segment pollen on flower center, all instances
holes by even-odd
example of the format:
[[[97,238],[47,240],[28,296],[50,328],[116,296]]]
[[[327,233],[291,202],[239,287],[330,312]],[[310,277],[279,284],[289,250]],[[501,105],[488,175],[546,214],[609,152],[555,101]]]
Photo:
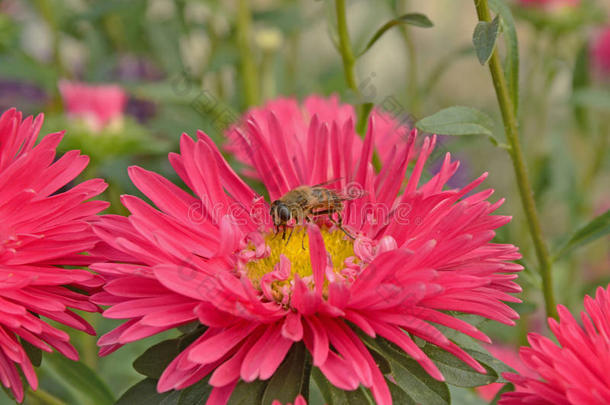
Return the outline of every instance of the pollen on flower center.
[[[289,240],[290,228],[286,234],[286,239],[282,239],[282,234],[269,233],[265,235],[265,243],[269,249],[268,254],[261,258],[249,261],[246,265],[246,274],[255,287],[260,287],[266,274],[274,273],[273,289],[289,284],[297,273],[301,279],[307,279],[313,274],[310,256],[309,243],[306,227],[297,226],[294,230],[291,238]],[[335,273],[339,273],[345,266],[346,259],[354,256],[353,242],[340,230],[331,231],[322,227],[321,233]],[[280,259],[282,255],[289,261],[290,274],[281,275],[282,271],[279,269]]]

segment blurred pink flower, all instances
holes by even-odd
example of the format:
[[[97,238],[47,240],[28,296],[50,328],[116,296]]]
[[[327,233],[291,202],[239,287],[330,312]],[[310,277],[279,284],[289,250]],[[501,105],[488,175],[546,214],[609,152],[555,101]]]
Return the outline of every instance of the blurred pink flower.
[[[77,151],[68,152],[53,164],[55,149],[62,137],[61,133],[48,134],[34,147],[44,117],[22,119],[21,113],[12,108],[0,116],[0,382],[12,391],[17,401],[22,402],[24,390],[17,364],[32,389],[37,389],[37,378],[31,362],[19,340],[24,340],[44,351],[51,352],[53,348],[74,361],[79,355],[69,342],[69,334],[48,324],[44,318],[95,335],[94,329],[83,319],[67,307],[92,312],[99,308],[89,301],[87,296],[77,291],[88,291],[103,284],[101,278],[85,270],[61,268],[65,265],[79,266],[91,263],[81,253],[91,248],[97,241],[87,221],[109,205],[101,201],[85,201],[101,193],[107,185],[100,179],[86,181],[64,192],[57,191],[74,179],[88,164],[88,158]]]
[[[487,345],[486,347],[490,354],[510,367],[519,373],[531,377],[536,377],[536,373],[528,369],[521,360],[517,351],[515,348],[497,344],[492,345]],[[481,398],[487,401],[491,401],[502,388],[506,384],[500,383],[493,383],[488,385],[476,387],[475,389]]]
[[[113,122],[121,121],[127,101],[127,96],[124,90],[118,85],[93,85],[85,83],[73,82],[63,80],[59,82],[59,89],[62,96],[67,114],[70,117],[84,120],[93,131],[99,131]]]
[[[520,5],[526,7],[542,8],[550,11],[559,9],[567,7],[575,7],[580,6],[581,0],[517,0]]]
[[[604,77],[610,77],[610,27],[607,27],[600,32],[595,38],[591,48],[591,61],[594,71]]]
[[[549,318],[549,326],[559,344],[548,338],[531,332],[527,337],[531,347],[521,347],[520,352],[521,361],[537,375],[505,373],[504,377],[515,384],[516,392],[504,393],[499,403],[503,405],[520,404],[540,404],[605,405],[610,403],[610,375],[607,370],[610,363],[610,305],[609,288],[605,290],[599,286],[594,299],[586,295],[584,302],[585,312],[581,313],[582,327],[574,318],[566,307],[558,305],[560,321]]]
[[[274,138],[273,129],[269,126],[276,121],[281,122],[284,133],[295,134],[286,137],[286,153],[292,156],[298,154],[307,147],[308,132],[311,122],[315,119],[318,123],[329,126],[335,124],[342,129],[348,121],[355,122],[356,118],[355,110],[351,105],[340,103],[338,98],[335,94],[327,98],[315,95],[311,95],[303,101],[302,106],[294,98],[281,98],[269,101],[264,106],[250,109],[242,120],[242,125],[237,124],[230,128],[227,134],[229,140],[225,145],[225,149],[233,154],[242,162],[250,165],[243,173],[249,176],[256,176],[256,172],[251,168],[251,159],[247,154],[247,149],[241,143],[238,132],[243,130],[249,121],[254,120],[259,124],[262,136],[269,142]],[[375,108],[370,115],[375,118],[376,126],[374,143],[381,161],[386,161],[393,147],[406,144],[410,130],[401,122],[388,113]],[[355,138],[352,146],[355,159],[362,144],[361,138]],[[330,147],[320,143],[319,148]]]
[[[475,327],[451,315],[449,311],[475,314],[513,326],[517,313],[501,301],[520,301],[509,294],[521,291],[514,281],[521,266],[509,261],[521,258],[516,246],[491,243],[495,229],[507,223],[510,217],[490,215],[504,202],[487,202],[493,191],[489,189],[464,197],[484,181],[486,174],[461,189],[443,189],[459,165],[447,154],[441,170],[426,183],[419,184],[424,165],[434,148],[435,137],[426,139],[404,189],[403,184],[417,133],[411,132],[404,143],[394,144],[378,175],[372,167],[373,141],[377,135],[377,118],[372,116],[364,142],[355,133],[352,118],[338,112],[321,109],[302,132],[288,119],[303,120],[302,116],[277,113],[251,117],[244,128],[235,131],[256,175],[263,181],[272,201],[297,187],[331,181],[326,187],[351,198],[343,203],[343,226],[357,238],[353,241],[326,216],[296,229],[291,240],[275,235],[268,204],[233,172],[209,137],[200,131],[197,142],[183,134],[180,145],[181,154],[170,154],[171,165],[195,195],[186,192],[159,175],[135,166],[128,169],[132,181],[158,208],[134,196],[125,195],[121,200],[131,213],[130,217],[103,216],[94,228],[104,243],[97,252],[110,260],[90,267],[108,279],[104,291],[92,296],[93,302],[109,306],[103,316],[128,321],[99,339],[102,356],[126,344],[196,320],[208,329],[170,363],[157,383],[159,392],[184,388],[211,374],[209,382],[214,387],[207,404],[225,404],[238,381],[269,380],[294,344],[302,341],[313,358],[313,363],[338,389],[353,390],[360,385],[369,388],[379,405],[392,403],[386,379],[352,324],[370,337],[381,336],[395,343],[437,380],[444,380],[441,372],[412,339],[414,335],[451,353],[481,373],[486,369],[432,324],[440,324],[488,343],[490,339]],[[290,109],[295,104],[279,103]]]

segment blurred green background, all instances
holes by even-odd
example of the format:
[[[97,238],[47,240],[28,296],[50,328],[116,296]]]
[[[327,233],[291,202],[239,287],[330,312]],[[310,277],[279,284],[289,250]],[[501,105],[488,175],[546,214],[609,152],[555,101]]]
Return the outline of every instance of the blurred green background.
[[[177,180],[167,160],[167,152],[176,151],[180,133],[202,129],[221,145],[225,128],[250,106],[280,96],[304,97],[310,93],[338,94],[344,102],[356,102],[356,96],[346,87],[340,55],[333,45],[336,29],[333,3],[328,1],[95,0],[1,0],[0,5],[0,111],[13,106],[29,114],[46,113],[44,133],[67,129],[63,150],[77,148],[93,157],[84,177],[102,176],[112,185],[105,197],[114,202],[110,212],[124,213],[117,200],[121,193],[138,194],[127,177],[126,166],[137,164]],[[576,7],[551,11],[524,8],[508,0],[516,20],[520,47],[521,135],[543,225],[551,247],[561,246],[571,232],[610,208],[609,138],[610,134],[610,78],[596,73],[590,66],[590,46],[602,28],[610,24],[610,1],[583,1]],[[467,105],[483,110],[495,119],[495,137],[504,139],[501,122],[487,67],[481,66],[474,55],[471,38],[477,20],[472,0],[423,0],[389,1],[356,0],[348,2],[348,24],[354,49],[362,49],[374,32],[389,19],[408,12],[425,13],[435,25],[429,29],[405,25],[391,29],[356,63],[358,82],[377,105],[392,96],[415,121],[451,105]],[[528,302],[517,307],[523,316],[517,328],[497,327],[489,333],[511,344],[522,343],[527,330],[544,330],[540,296],[540,281],[508,154],[480,137],[441,137],[437,158],[448,150],[463,163],[454,184],[463,184],[486,171],[490,173],[486,186],[496,189],[495,198],[508,198],[500,212],[513,216],[513,222],[499,231],[498,240],[520,246],[526,269],[520,278]],[[61,79],[99,84],[119,84],[129,94],[124,116],[118,125],[96,131],[67,117],[58,84]],[[608,237],[562,257],[554,263],[556,300],[578,311],[583,295],[610,282]],[[97,373],[116,398],[140,378],[130,363],[160,336],[132,344],[105,358],[96,358],[95,337],[73,334],[83,362]],[[38,372],[41,388],[68,404],[86,404],[71,389],[60,367],[45,358]],[[102,335],[118,324],[92,315],[88,317]],[[26,404],[54,403],[40,396],[27,395]],[[250,83],[244,73],[244,57],[253,61]],[[469,391],[453,395],[473,404]],[[0,394],[0,404],[13,401]],[[434,172],[434,164],[429,165],[428,175]]]

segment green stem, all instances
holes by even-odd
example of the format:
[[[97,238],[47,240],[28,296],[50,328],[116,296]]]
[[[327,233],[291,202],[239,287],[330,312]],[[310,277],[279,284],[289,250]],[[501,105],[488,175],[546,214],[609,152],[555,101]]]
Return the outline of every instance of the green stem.
[[[489,68],[502,116],[507,140],[511,147],[510,154],[514,169],[522,203],[525,213],[539,264],[542,281],[546,312],[547,316],[557,318],[556,306],[553,291],[551,269],[551,261],[548,249],[544,239],[540,222],[536,208],[530,181],[528,177],[522,149],[519,141],[517,121],[509,94],[507,85],[497,49],[495,49],[489,61]],[[474,0],[479,21],[491,22],[491,17],[487,0]]]
[[[337,25],[339,40],[339,50],[342,57],[345,78],[348,86],[351,89],[358,95],[360,94],[356,81],[355,68],[355,58],[351,46],[347,24],[345,0],[336,0],[335,3],[336,7]]]
[[[347,24],[345,0],[335,0],[337,22],[337,26],[339,41],[339,51],[342,57],[345,78],[348,86],[360,99],[361,93],[358,87],[356,79],[355,66],[356,59],[351,46]],[[373,107],[372,102],[360,102],[357,108],[357,117],[356,130],[362,137],[365,134],[368,121],[368,117]]]
[[[28,390],[28,396],[36,399],[40,404],[49,405],[68,405],[63,401],[56,397],[39,387],[37,390]]]
[[[244,95],[246,107],[259,104],[259,90],[258,75],[250,45],[251,32],[250,28],[251,20],[251,15],[249,7],[249,0],[239,0],[237,16],[237,43],[240,55],[240,64]]]

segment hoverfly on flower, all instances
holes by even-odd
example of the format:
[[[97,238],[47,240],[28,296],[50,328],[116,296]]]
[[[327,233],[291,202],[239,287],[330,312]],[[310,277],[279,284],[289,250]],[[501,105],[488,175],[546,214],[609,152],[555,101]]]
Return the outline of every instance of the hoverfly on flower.
[[[356,238],[344,228],[342,223],[343,221],[342,212],[344,208],[344,202],[358,198],[358,195],[352,196],[322,186],[335,182],[333,181],[324,183],[311,186],[299,186],[289,191],[279,198],[271,203],[270,210],[270,214],[273,220],[276,234],[279,233],[280,227],[283,227],[282,239],[285,239],[286,233],[286,229],[289,223],[293,221],[293,226],[289,235],[288,240],[289,242],[294,230],[294,226],[303,225],[307,222],[310,223],[316,218],[326,216],[328,220],[352,239]]]

